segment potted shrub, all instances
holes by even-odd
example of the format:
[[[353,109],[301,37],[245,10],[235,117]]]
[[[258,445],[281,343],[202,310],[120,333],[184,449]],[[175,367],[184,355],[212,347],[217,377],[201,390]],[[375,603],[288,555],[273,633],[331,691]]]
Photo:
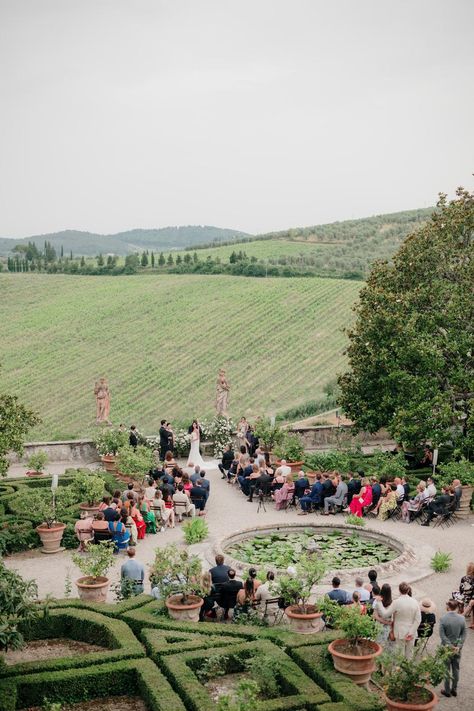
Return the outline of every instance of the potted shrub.
[[[273,424],[269,417],[258,417],[254,426],[254,432],[259,441],[259,445],[263,451],[264,451],[268,454],[272,453],[274,447],[282,442],[284,435],[284,431],[278,424]]]
[[[432,690],[427,688],[427,684],[436,685],[443,680],[447,672],[447,660],[453,654],[449,646],[440,646],[434,654],[426,654],[420,646],[412,659],[407,659],[402,655],[384,654],[380,661],[380,670],[382,674],[382,685],[384,690],[386,707],[390,711],[430,711],[438,702],[438,698]]]
[[[117,453],[116,466],[119,474],[126,479],[135,481],[142,483],[149,470],[153,468],[155,464],[152,450],[147,447],[140,445],[135,449],[127,445],[120,448]]]
[[[157,549],[154,563],[150,571],[150,580],[153,587],[157,587],[161,598],[165,599],[165,603],[169,614],[173,619],[184,621],[199,621],[199,615],[200,609],[203,604],[201,579],[202,575],[202,568],[199,556],[189,555],[187,551],[178,549],[176,545],[169,545],[164,548]]]
[[[34,516],[43,522],[35,528],[43,545],[41,552],[49,554],[56,553],[62,550],[61,546],[61,542],[66,525],[58,520],[64,515],[66,507],[73,503],[73,494],[66,489],[56,491],[56,495],[48,491],[44,492],[34,491],[25,492],[25,498],[21,505],[34,514]]]
[[[79,507],[84,514],[92,516],[96,514],[99,510],[99,504],[104,494],[104,482],[102,478],[87,470],[78,470],[71,486],[76,494],[78,500],[82,502]]]
[[[457,479],[461,482],[462,488],[461,509],[466,509],[468,514],[470,506],[473,492],[474,482],[474,463],[463,457],[458,460],[453,460],[445,464],[440,465],[439,469],[445,482],[450,484],[453,480]]]
[[[335,640],[329,644],[328,649],[333,659],[335,669],[349,677],[358,685],[365,685],[369,682],[372,673],[375,669],[375,660],[382,652],[382,648],[375,640],[379,633],[379,624],[366,614],[361,614],[359,608],[350,605],[341,607],[335,616],[335,626],[345,633],[345,637]]]
[[[114,545],[113,541],[101,541],[96,544],[86,544],[86,554],[75,553],[72,557],[73,561],[79,568],[84,575],[84,577],[79,578],[76,582],[80,599],[93,602],[105,602],[110,582],[106,575],[113,563]]]
[[[40,450],[40,451],[36,453],[31,455],[28,461],[28,466],[29,468],[25,475],[31,477],[39,476],[43,476],[45,467],[48,461],[48,457],[46,453]]]
[[[296,433],[291,433],[285,432],[280,444],[275,447],[275,453],[277,457],[277,464],[280,465],[282,459],[286,459],[287,466],[291,467],[292,472],[296,472],[300,470],[303,464],[304,446],[301,436]]]
[[[322,613],[316,604],[310,604],[309,600],[313,586],[321,580],[325,573],[325,565],[317,556],[306,555],[301,557],[296,567],[296,575],[292,576],[288,575],[282,576],[279,582],[279,594],[286,604],[285,613],[293,631],[303,634],[309,634],[320,631],[324,626],[324,622],[322,618]]]
[[[95,444],[97,451],[100,456],[106,470],[107,471],[114,473],[116,472],[116,456],[119,449],[128,444],[128,436],[126,432],[118,429],[103,427],[95,439]]]

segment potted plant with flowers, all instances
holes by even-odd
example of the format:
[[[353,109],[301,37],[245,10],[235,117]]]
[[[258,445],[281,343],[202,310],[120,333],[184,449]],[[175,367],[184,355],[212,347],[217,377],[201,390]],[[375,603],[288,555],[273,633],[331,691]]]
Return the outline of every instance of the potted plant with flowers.
[[[119,429],[107,427],[103,427],[100,431],[95,439],[95,444],[97,451],[106,470],[112,473],[116,473],[116,456],[119,449],[128,444],[128,436],[126,432]]]
[[[92,602],[105,602],[110,582],[106,575],[112,565],[115,545],[113,541],[101,541],[96,544],[86,543],[86,554],[75,553],[72,557],[73,562],[79,567],[84,576],[76,580],[76,584],[80,599]]]
[[[333,659],[335,669],[349,677],[358,685],[365,685],[369,682],[372,673],[375,669],[375,660],[382,652],[382,647],[375,640],[379,633],[380,625],[367,614],[362,614],[359,608],[351,605],[339,607],[336,612],[334,622],[336,628],[344,632],[345,636],[335,640],[329,644],[328,649]]]
[[[310,604],[309,600],[313,588],[322,578],[326,571],[326,565],[314,555],[307,554],[301,557],[295,569],[296,574],[281,576],[279,583],[279,595],[287,606],[285,612],[293,631],[303,634],[311,634],[319,631],[324,627],[323,614],[317,604]]]
[[[152,586],[158,588],[160,596],[164,600],[170,616],[174,619],[182,621],[199,621],[199,613],[204,601],[202,597],[202,564],[198,556],[188,554],[186,550],[180,549],[175,545],[169,545],[164,548],[157,549],[155,560],[150,571],[150,579]]]

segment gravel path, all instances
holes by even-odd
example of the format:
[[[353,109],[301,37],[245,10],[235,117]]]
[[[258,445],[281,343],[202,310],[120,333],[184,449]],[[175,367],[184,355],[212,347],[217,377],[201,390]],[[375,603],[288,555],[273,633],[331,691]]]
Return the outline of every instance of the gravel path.
[[[408,579],[412,585],[413,593],[418,599],[428,595],[436,603],[438,620],[444,612],[444,605],[452,590],[456,589],[469,561],[474,559],[474,515],[469,520],[444,529],[394,522],[370,521],[370,528],[405,541],[415,548],[426,551],[438,549],[451,553],[453,558],[451,570],[444,574],[431,574],[423,564],[380,580],[396,586],[403,579]],[[277,525],[281,522],[303,524],[315,523],[322,525],[342,520],[341,516],[325,517],[313,514],[305,517],[298,516],[294,511],[275,511],[272,503],[266,505],[266,511],[257,512],[258,502],[250,503],[232,486],[220,478],[220,471],[209,468],[207,475],[211,483],[211,495],[206,508],[206,518],[211,534],[205,545],[195,547],[198,552],[209,560],[214,545],[228,535],[255,526]],[[40,597],[50,594],[56,597],[64,597],[64,583],[67,570],[73,582],[81,573],[71,561],[71,552],[67,551],[51,556],[46,556],[35,550],[15,555],[6,559],[6,566],[18,570],[24,577],[37,579]],[[449,699],[441,698],[438,708],[442,711],[449,708],[453,711],[467,711],[474,708],[474,679],[472,672],[474,665],[474,630],[468,630],[468,637],[462,654],[460,687],[458,697]],[[168,529],[163,533],[148,536],[137,544],[137,558],[147,566],[153,561],[156,549],[172,542],[182,543],[183,534],[178,523],[175,529]],[[114,582],[119,579],[120,566],[124,559],[122,554],[117,557],[109,577]],[[438,641],[438,626],[430,645],[434,646]],[[73,583],[73,596],[77,592]],[[54,467],[60,469],[59,464]]]

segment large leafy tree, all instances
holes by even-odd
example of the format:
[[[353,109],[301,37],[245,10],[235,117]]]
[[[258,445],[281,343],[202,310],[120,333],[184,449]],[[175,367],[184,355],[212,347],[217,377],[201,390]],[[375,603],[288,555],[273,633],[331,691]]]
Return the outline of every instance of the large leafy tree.
[[[38,415],[27,408],[20,402],[16,396],[8,394],[0,393],[0,476],[5,476],[7,472],[9,464],[6,455],[11,450],[21,454],[23,450],[23,446],[24,438],[30,428],[40,421]]]
[[[408,237],[390,263],[384,261],[375,264],[355,308],[357,316],[355,326],[348,334],[350,342],[347,351],[350,369],[338,379],[341,390],[340,403],[357,428],[373,432],[384,426],[402,444],[414,446],[429,440],[436,445],[452,440],[467,454],[472,453],[474,441],[474,195],[459,187],[454,200],[450,201],[441,194],[437,210],[428,223]]]

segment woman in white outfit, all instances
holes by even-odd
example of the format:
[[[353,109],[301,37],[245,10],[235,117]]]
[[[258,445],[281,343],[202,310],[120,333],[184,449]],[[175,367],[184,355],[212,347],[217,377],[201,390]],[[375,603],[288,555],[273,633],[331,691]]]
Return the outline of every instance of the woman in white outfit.
[[[187,462],[187,466],[196,465],[205,468],[206,464],[202,458],[200,452],[200,429],[198,421],[194,420],[192,424],[192,429],[190,434],[191,438],[191,443],[190,450]]]

